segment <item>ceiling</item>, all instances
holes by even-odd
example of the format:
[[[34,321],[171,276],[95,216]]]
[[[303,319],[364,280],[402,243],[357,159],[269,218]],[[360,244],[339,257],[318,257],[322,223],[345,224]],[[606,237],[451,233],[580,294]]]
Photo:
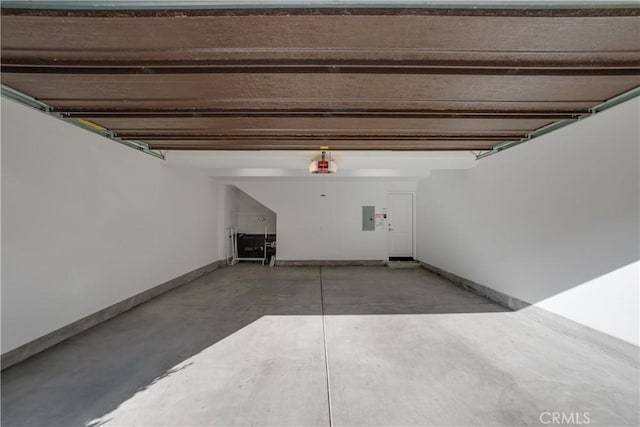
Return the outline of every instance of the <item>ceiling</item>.
[[[482,151],[504,142],[515,140],[549,123],[583,114],[591,107],[640,85],[640,8],[595,9],[323,8],[257,9],[70,10],[2,8],[2,83],[39,99],[67,118],[83,119],[109,129],[119,138],[143,141],[155,150],[317,150],[324,145],[333,150],[449,150]]]
[[[166,166],[176,168],[200,169],[208,176],[235,180],[260,178],[260,180],[270,179],[277,180],[283,179],[308,180],[317,180],[318,175],[310,174],[308,170],[309,163],[315,156],[316,152],[288,150],[290,151],[266,151],[257,153],[249,151],[173,151],[166,157]],[[369,181],[373,179],[396,180],[417,180],[430,176],[434,170],[454,170],[471,169],[479,163],[471,153],[462,151],[448,152],[441,151],[415,152],[371,151],[340,151],[331,153],[331,158],[337,163],[338,173],[330,175],[320,175],[328,180],[362,180]]]

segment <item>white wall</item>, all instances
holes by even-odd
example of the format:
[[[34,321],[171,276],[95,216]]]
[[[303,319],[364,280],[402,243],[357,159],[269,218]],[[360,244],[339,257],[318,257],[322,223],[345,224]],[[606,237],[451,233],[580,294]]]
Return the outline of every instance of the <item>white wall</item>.
[[[479,161],[476,168],[465,171],[437,171],[418,184],[418,258],[423,261],[637,345],[639,341],[639,284],[638,280],[640,193],[639,183],[640,101],[635,99],[555,132]]]
[[[387,192],[392,191],[415,191],[416,183],[411,181],[365,180],[341,180],[336,176],[326,177],[325,189],[326,197],[319,197],[322,191],[321,178],[290,181],[283,180],[241,181],[234,182],[240,189],[270,208],[277,214],[277,258],[281,260],[384,260],[387,256],[387,234],[386,227],[379,227],[374,231],[362,231],[362,205],[375,205],[377,213],[387,206]]]
[[[220,203],[219,214],[219,233],[220,238],[219,247],[219,251],[221,259],[228,259],[232,257],[232,253],[230,235],[230,227],[237,227],[237,217],[234,213],[238,211],[238,196],[240,192],[235,186],[231,185],[219,184]]]
[[[166,168],[161,160],[148,156],[7,100],[2,99],[2,349],[3,353],[135,294],[219,259],[218,253],[216,185],[212,179],[183,170]]]
[[[276,215],[273,211],[242,191],[238,191],[237,210],[237,219],[238,231],[242,233],[253,234],[264,234],[266,225],[269,234],[275,234],[277,228]]]

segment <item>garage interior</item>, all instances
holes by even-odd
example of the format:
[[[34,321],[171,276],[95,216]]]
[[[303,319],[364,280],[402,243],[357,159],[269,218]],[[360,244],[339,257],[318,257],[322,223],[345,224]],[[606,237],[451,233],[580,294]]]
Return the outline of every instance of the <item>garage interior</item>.
[[[242,1],[15,1],[1,3],[2,159],[2,426],[409,426],[640,425],[640,8],[636,2],[506,1],[380,3],[368,1],[250,3]]]

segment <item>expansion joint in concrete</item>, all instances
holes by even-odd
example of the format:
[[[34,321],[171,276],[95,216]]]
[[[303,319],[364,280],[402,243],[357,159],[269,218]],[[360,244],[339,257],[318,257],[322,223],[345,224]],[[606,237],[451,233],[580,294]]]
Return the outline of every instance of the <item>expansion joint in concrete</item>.
[[[320,300],[321,298],[321,313],[322,321],[323,341],[324,352],[325,366],[326,380],[327,390],[327,398],[329,417],[329,427],[333,426],[333,418],[332,409],[331,394],[330,373],[330,369],[328,355],[328,351],[326,329],[326,321],[324,309],[323,287],[322,278],[322,266],[319,266]]]

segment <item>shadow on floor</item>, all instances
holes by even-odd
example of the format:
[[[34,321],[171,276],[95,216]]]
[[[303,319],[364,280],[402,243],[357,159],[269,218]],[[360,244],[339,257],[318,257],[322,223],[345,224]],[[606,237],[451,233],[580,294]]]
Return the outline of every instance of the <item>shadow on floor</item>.
[[[315,267],[269,268],[246,263],[211,273],[73,337],[37,355],[2,372],[2,426],[56,426],[67,427],[88,425],[158,379],[171,374],[176,365],[264,316],[298,315],[345,314],[397,314],[462,313],[506,310],[421,269],[411,270],[392,270],[385,268],[321,268]]]
[[[232,411],[246,412],[241,416],[252,419],[248,411],[258,411],[262,402],[270,402],[264,413],[270,412],[279,391],[286,390],[301,402],[289,402],[294,407],[317,401],[317,395],[326,395],[327,386],[323,346],[325,322],[322,317],[357,315],[407,315],[497,313],[507,310],[422,269],[392,270],[382,267],[308,267],[274,268],[243,264],[211,273],[92,328],[2,372],[2,426],[95,427],[102,425],[121,425],[109,415],[118,408],[127,413],[127,402],[144,391],[155,389],[162,404],[152,409],[163,421],[177,411],[191,411],[194,420],[203,420],[199,425],[207,425],[208,407],[217,404],[208,400],[193,376],[180,376],[196,363],[201,371],[224,378],[223,384],[252,387],[251,391],[223,389],[215,391],[230,398],[228,402],[216,409],[221,423],[241,425],[244,419]],[[308,418],[295,418],[296,411],[283,411],[288,417],[271,420],[274,425],[328,425],[326,401],[315,404],[307,412]],[[260,374],[266,369],[285,373],[266,386],[253,383],[261,378]],[[257,363],[254,358],[263,353],[285,358],[282,366],[273,360]],[[407,333],[401,351],[411,351],[411,336]],[[156,391],[178,384],[183,393]],[[249,406],[242,408],[232,406],[247,397]],[[140,406],[130,411],[134,421]],[[404,332],[391,330],[391,337]],[[227,350],[226,356],[211,356]],[[130,424],[145,424],[144,418]],[[175,377],[173,385],[164,379]],[[261,391],[275,395],[255,395]],[[340,325],[336,323],[336,334],[340,333]]]

